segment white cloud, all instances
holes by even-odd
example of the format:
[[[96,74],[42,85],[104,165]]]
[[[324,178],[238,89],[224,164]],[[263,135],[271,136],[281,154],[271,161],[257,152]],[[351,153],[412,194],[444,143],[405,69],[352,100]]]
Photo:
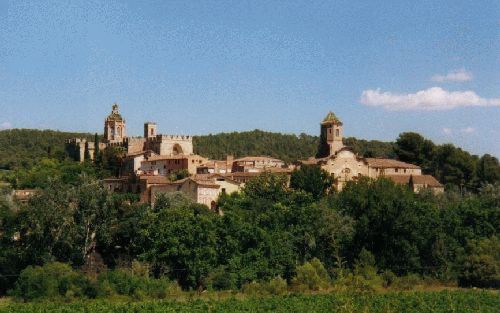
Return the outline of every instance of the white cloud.
[[[389,92],[382,92],[380,89],[363,91],[360,100],[365,105],[377,107],[382,107],[388,110],[398,111],[405,110],[448,110],[461,107],[496,106],[500,106],[500,98],[482,98],[473,91],[448,91],[438,87],[431,87],[431,88],[413,93],[400,94]]]
[[[464,133],[468,134],[473,133],[477,130],[476,129],[472,127],[468,126],[470,127],[468,127],[461,129],[461,132]]]
[[[7,121],[0,124],[0,129],[10,129],[12,126],[13,125],[9,122]]]
[[[463,68],[461,69],[455,70],[450,72],[445,75],[437,74],[431,77],[431,80],[437,82],[445,82],[449,81],[454,82],[462,82],[469,81],[473,79],[473,76],[471,72],[467,71]]]
[[[442,127],[442,132],[446,135],[451,135],[453,131],[452,129],[444,127],[443,129]]]

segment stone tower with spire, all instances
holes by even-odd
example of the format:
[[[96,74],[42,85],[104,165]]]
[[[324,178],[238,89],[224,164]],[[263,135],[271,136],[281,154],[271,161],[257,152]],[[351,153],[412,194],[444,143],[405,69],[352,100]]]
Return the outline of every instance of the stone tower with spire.
[[[320,124],[321,129],[320,136],[320,141],[316,157],[319,158],[327,157],[333,155],[342,148],[344,147],[343,142],[343,126],[342,122],[338,119],[334,113],[330,111]]]
[[[118,110],[119,109],[118,104],[114,103],[112,107],[112,111],[110,115],[106,118],[104,128],[104,142],[111,143],[122,142],[126,135],[126,123],[120,114]]]

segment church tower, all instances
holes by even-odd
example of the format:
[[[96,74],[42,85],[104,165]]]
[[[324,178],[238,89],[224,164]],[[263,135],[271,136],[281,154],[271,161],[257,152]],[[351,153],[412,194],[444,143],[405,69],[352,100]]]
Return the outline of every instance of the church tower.
[[[144,138],[152,138],[156,137],[157,133],[157,124],[152,122],[146,122],[144,125]]]
[[[106,118],[104,128],[104,138],[107,143],[111,143],[122,142],[126,135],[126,125],[125,121],[120,114],[118,110],[118,104],[114,103],[112,107],[112,111],[110,115]]]
[[[329,112],[320,125],[321,125],[320,141],[317,156],[315,157],[320,158],[327,157],[333,155],[343,147],[344,147],[342,139],[343,139],[343,125],[341,121],[337,118],[333,112]]]

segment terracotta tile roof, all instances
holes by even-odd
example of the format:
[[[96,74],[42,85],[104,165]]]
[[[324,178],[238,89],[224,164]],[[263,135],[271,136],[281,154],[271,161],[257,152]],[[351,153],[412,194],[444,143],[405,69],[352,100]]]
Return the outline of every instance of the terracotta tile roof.
[[[365,160],[368,164],[370,167],[379,168],[399,168],[416,169],[420,169],[420,167],[416,165],[396,160],[391,159],[373,158],[365,158]]]
[[[442,187],[443,185],[437,181],[437,179],[430,175],[386,175],[383,177],[386,177],[390,179],[394,182],[398,184],[409,184],[410,180],[411,176],[413,180],[413,184],[418,185],[424,185],[430,187]]]
[[[221,187],[217,184],[215,184],[213,179],[203,179],[199,178],[197,179],[193,177],[188,177],[183,179],[172,182],[170,184],[181,185],[188,181],[191,181],[200,186],[213,188],[217,188]]]
[[[165,184],[170,182],[168,178],[164,176],[156,175],[141,175],[140,178],[141,181],[146,181],[147,184]]]
[[[196,158],[204,160],[207,159],[199,155],[187,155],[179,154],[181,155],[164,156],[158,155],[154,155],[148,158],[143,162],[152,161],[164,160],[183,159],[188,159]]]
[[[237,159],[235,159],[234,162],[247,161],[266,161],[283,162],[285,162],[281,160],[276,158],[265,156],[248,156]]]

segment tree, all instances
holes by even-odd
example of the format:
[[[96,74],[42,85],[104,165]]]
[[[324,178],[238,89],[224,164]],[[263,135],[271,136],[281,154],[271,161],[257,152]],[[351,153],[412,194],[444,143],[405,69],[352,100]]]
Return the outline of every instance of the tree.
[[[471,187],[471,182],[473,178],[475,160],[470,154],[459,148],[454,147],[452,144],[446,144],[438,147],[436,150],[433,162],[434,175],[438,178],[438,180],[445,184],[453,184],[461,188],[462,192],[464,187]]]
[[[326,194],[331,187],[334,181],[332,176],[318,166],[301,166],[299,170],[294,170],[291,175],[290,187],[298,190],[302,190],[308,192],[312,195],[314,199],[318,199]]]
[[[417,133],[411,132],[404,132],[406,133],[401,133],[396,141],[394,149],[395,153],[399,160],[413,164],[419,165],[426,171],[430,168],[430,164],[432,160],[435,147],[432,141],[426,139]]]
[[[500,166],[499,162],[497,158],[488,154],[485,154],[478,160],[476,169],[477,177],[480,183],[488,183],[492,184],[500,182]]]
[[[353,260],[363,248],[374,252],[378,267],[383,270],[389,269],[398,274],[421,271],[431,260],[427,257],[430,253],[436,232],[439,228],[439,211],[432,205],[423,201],[415,194],[406,187],[396,185],[391,181],[385,178],[374,180],[363,178],[358,183],[350,182],[335,198],[334,205],[343,213],[355,219],[355,232],[352,243],[347,248],[349,260]]]
[[[464,261],[463,270],[460,276],[460,284],[466,287],[475,286],[477,287],[496,288],[500,287],[500,240],[494,236],[493,237],[475,241],[472,241],[467,244],[467,255]]]
[[[160,206],[157,201],[155,209],[148,214],[143,221],[142,236],[144,251],[141,257],[151,263],[157,274],[164,273],[173,279],[178,280],[181,286],[185,288],[203,288],[205,279],[208,275],[217,266],[217,258],[216,245],[217,241],[215,220],[219,217],[206,208],[203,213],[189,206]],[[162,201],[159,203],[173,203],[170,201]]]

